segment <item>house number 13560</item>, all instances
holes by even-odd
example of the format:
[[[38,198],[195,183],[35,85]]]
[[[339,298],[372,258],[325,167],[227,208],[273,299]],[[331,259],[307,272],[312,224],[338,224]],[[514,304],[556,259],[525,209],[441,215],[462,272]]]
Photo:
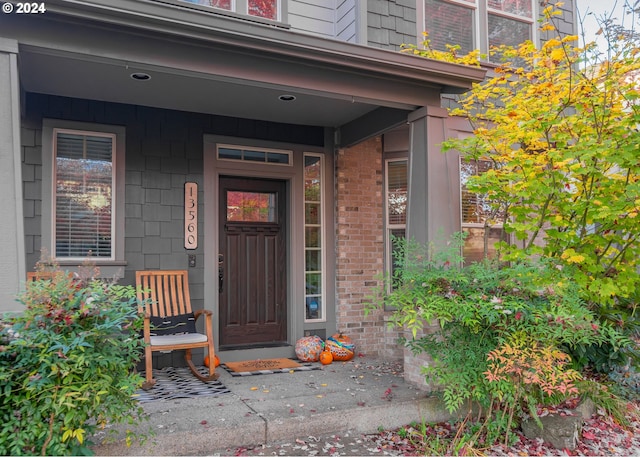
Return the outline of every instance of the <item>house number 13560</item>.
[[[184,205],[185,217],[185,226],[184,230],[185,238],[185,249],[196,249],[198,236],[197,233],[197,215],[198,202],[197,199],[197,183],[187,182],[185,185],[185,201]]]

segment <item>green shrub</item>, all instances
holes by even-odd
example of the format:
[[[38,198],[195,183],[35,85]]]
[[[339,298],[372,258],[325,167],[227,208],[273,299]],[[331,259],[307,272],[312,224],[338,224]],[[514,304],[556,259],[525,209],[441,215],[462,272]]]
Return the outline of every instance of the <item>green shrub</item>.
[[[6,318],[0,333],[0,455],[62,455],[90,453],[88,438],[100,428],[117,423],[136,424],[145,416],[133,395],[144,380],[133,370],[141,355],[142,342],[138,335],[140,323],[135,302],[135,290],[130,286],[121,286],[91,278],[85,279],[73,278],[58,270],[51,278],[29,282],[18,299],[27,306],[21,315]],[[132,432],[127,432],[128,443],[134,437]]]
[[[439,251],[403,242],[396,258],[405,260],[391,281],[395,286],[393,292],[384,296],[384,304],[393,309],[392,324],[410,330],[413,336],[404,342],[417,353],[427,352],[434,362],[423,368],[426,378],[442,387],[445,404],[450,411],[458,410],[467,401],[477,402],[486,412],[489,440],[503,435],[509,441],[511,431],[525,412],[536,418],[536,407],[542,403],[557,403],[569,396],[577,396],[580,373],[573,368],[567,350],[578,345],[610,345],[616,348],[628,346],[632,342],[613,327],[599,322],[580,297],[580,287],[572,280],[570,268],[557,266],[546,260],[501,264],[489,261],[472,264],[463,268],[460,254],[463,238],[460,234],[450,242],[448,248]]]

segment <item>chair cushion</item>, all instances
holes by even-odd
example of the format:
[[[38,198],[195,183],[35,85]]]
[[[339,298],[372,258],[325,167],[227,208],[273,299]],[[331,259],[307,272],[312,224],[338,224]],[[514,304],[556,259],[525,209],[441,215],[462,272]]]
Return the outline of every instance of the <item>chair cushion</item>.
[[[151,328],[150,333],[151,336],[159,336],[179,334],[190,333],[196,333],[195,318],[193,313],[188,313],[179,315],[163,317],[158,317],[152,316],[150,319]]]
[[[158,336],[150,336],[150,342],[151,346],[168,346],[180,344],[190,344],[206,342],[207,340],[207,336],[203,334],[197,333],[187,333],[183,334],[178,334]]]

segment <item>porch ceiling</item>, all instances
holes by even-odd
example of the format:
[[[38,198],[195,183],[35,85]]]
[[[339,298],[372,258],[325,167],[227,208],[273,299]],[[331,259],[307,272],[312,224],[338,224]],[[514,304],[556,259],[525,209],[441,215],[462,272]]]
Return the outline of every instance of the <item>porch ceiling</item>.
[[[484,71],[414,57],[398,53],[319,38],[191,10],[160,3],[129,0],[48,0],[46,15],[0,14],[0,37],[18,41],[20,82],[23,89],[32,92],[277,122],[337,128],[351,143],[397,125],[406,119],[406,114],[422,106],[439,104],[440,93],[445,90],[462,91],[484,76]],[[133,80],[130,75],[138,72],[147,73],[151,78],[146,81]],[[280,101],[280,95],[294,95],[294,101]]]
[[[104,61],[100,62],[84,60],[71,55],[49,55],[27,48],[20,51],[20,75],[22,87],[27,91],[94,100],[108,101],[192,112],[213,114],[294,124],[337,127],[376,109],[376,105],[353,100],[331,98],[314,94],[297,87],[268,87],[235,81],[220,80],[205,74],[184,72],[132,62]],[[142,72],[152,76],[148,81],[137,81],[130,77],[132,73]],[[295,101],[280,101],[280,95],[295,95]]]

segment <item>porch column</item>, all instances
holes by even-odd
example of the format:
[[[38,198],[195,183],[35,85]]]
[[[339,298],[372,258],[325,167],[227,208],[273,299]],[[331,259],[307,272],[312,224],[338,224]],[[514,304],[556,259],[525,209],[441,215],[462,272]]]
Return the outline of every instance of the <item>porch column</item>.
[[[461,230],[460,216],[459,156],[454,152],[443,154],[440,145],[448,137],[448,114],[446,109],[434,106],[427,106],[411,113],[407,119],[410,125],[409,158],[409,178],[407,224],[407,238],[424,244],[431,243],[438,245],[447,242],[453,233]]]
[[[14,40],[0,38],[0,196],[0,231],[1,235],[0,240],[0,284],[0,314],[24,310],[23,306],[14,300],[25,278],[25,242],[24,238],[20,127],[20,97],[17,60],[18,52],[18,43]]]

